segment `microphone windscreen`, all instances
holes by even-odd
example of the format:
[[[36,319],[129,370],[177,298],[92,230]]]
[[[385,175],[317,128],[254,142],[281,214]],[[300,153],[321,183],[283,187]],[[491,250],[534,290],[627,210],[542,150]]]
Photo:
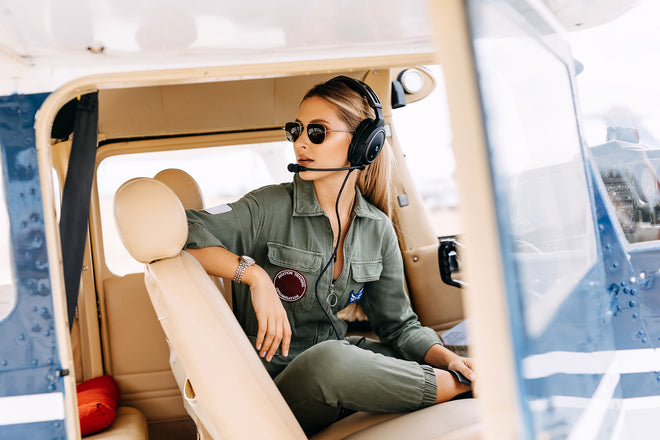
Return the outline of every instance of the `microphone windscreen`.
[[[306,168],[297,164],[293,163],[289,163],[287,167],[288,171],[294,173],[304,171]]]

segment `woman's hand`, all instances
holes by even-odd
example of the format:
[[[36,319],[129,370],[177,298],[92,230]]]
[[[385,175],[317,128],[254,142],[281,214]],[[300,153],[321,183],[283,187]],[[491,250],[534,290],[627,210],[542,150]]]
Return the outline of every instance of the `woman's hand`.
[[[256,342],[256,347],[261,357],[265,357],[266,361],[270,362],[281,342],[281,351],[283,356],[288,356],[291,336],[291,329],[286,312],[272,282],[267,274],[261,267],[255,265],[248,267],[242,279],[250,286],[252,302],[258,322],[258,332]]]
[[[457,357],[449,363],[447,368],[462,373],[465,377],[471,381],[475,380],[475,375],[473,366],[473,362],[471,358]]]
[[[473,366],[473,359],[461,357],[439,344],[434,344],[427,352],[424,357],[423,361],[432,366],[439,368],[444,368],[458,371],[471,381],[473,381],[476,377]]]

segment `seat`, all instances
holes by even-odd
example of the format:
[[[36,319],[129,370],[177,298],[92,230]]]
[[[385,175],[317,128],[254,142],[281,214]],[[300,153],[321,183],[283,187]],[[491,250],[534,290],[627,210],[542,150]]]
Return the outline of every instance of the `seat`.
[[[180,169],[171,168],[160,171],[153,178],[163,183],[173,190],[178,197],[182,204],[184,209],[203,209],[204,203],[202,193],[197,183],[191,175]]]
[[[192,176],[183,170],[174,168],[171,168],[160,171],[153,178],[168,186],[178,197],[184,209],[193,209],[198,210],[204,208],[204,202],[202,193],[200,187]],[[231,309],[232,303],[231,280],[222,279],[211,275],[209,276],[222,293]]]
[[[177,196],[162,182],[146,178],[136,178],[121,186],[115,196],[115,217],[122,241],[133,257],[146,264],[145,280],[151,301],[175,356],[171,362],[177,382],[187,403],[190,414],[205,439],[237,438],[304,439],[305,435],[253,349],[229,307],[199,263],[183,249],[187,236],[187,223],[183,208]]]
[[[190,415],[196,423],[202,439],[240,438],[305,439],[305,435],[277,388],[265,369],[228,305],[196,259],[182,249],[187,237],[187,224],[183,206],[173,191],[160,181],[147,178],[138,178],[129,181],[120,187],[115,196],[115,218],[122,241],[133,257],[146,264],[145,281],[153,306],[170,344],[172,354],[170,362]],[[404,437],[462,440],[479,438],[480,430],[476,399],[441,404],[408,414],[355,414],[336,423],[312,438],[318,440],[348,438],[364,439],[399,438],[404,433]]]
[[[123,407],[119,406],[117,410],[116,418],[110,427],[98,433],[83,437],[87,440],[148,440],[148,428],[146,419],[142,413],[136,409],[131,407]]]

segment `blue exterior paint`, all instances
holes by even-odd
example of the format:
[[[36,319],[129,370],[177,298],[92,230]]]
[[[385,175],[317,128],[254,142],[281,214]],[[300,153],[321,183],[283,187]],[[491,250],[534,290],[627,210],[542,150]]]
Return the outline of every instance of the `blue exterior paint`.
[[[66,440],[65,423],[62,421],[50,421],[48,422],[39,422],[27,424],[23,424],[11,425],[0,427],[0,438],[4,440],[24,440],[31,439],[40,440],[44,439],[53,440]]]
[[[13,251],[14,276],[17,293],[16,307],[6,319],[0,323],[0,397],[59,392],[64,392],[55,326],[45,234],[43,210],[34,131],[35,115],[48,94],[16,95],[0,97],[0,144],[2,155],[4,183],[11,230],[11,244]],[[61,439],[65,438],[64,425],[62,420],[19,425],[0,426],[0,439]]]

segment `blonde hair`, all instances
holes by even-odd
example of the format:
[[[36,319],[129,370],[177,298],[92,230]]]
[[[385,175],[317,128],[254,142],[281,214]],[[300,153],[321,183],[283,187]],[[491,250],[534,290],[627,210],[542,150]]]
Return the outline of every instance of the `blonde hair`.
[[[351,88],[345,81],[337,77],[315,86],[303,97],[302,101],[312,97],[319,97],[323,99],[334,107],[339,117],[350,127],[354,130],[364,119],[376,117],[374,110],[370,107],[366,97]],[[359,171],[357,184],[363,196],[370,202],[391,218],[392,211],[391,206],[391,183],[392,154],[387,140],[380,153],[372,163],[366,166],[364,170]]]

